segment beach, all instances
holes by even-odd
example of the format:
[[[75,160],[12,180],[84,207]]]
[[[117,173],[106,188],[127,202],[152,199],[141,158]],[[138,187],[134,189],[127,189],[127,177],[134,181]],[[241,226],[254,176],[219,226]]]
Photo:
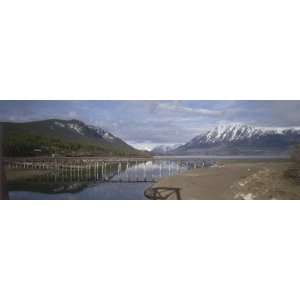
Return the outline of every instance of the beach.
[[[247,162],[235,161],[220,162],[213,167],[200,169],[194,169],[175,176],[167,177],[163,178],[146,190],[145,191],[145,196],[150,199],[163,200],[184,200],[203,199],[212,200],[241,199],[245,200],[264,199],[300,199],[300,185],[285,175],[287,170],[292,167],[292,163],[288,161],[248,161]]]

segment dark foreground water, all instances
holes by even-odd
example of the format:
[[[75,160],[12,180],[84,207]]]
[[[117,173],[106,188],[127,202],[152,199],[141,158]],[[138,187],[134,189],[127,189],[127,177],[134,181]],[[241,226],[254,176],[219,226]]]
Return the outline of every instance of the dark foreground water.
[[[167,176],[172,176],[193,168],[207,167],[212,162],[196,159],[187,159],[183,160],[179,159],[158,159],[153,161],[141,162],[130,162],[108,163],[105,164],[93,162],[90,167],[82,169],[75,166],[70,169],[65,169],[59,168],[51,171],[42,176],[33,176],[26,179],[16,180],[9,183],[9,195],[10,199],[43,199],[47,200],[64,199],[99,199],[97,200],[105,199],[110,200],[119,199],[123,200],[132,199],[146,199],[144,195],[145,189],[161,178]]]
[[[100,184],[101,183],[86,187],[79,191],[70,193],[44,193],[24,190],[20,191],[10,191],[9,194],[10,199],[35,200],[43,199],[44,200],[84,200],[82,199],[91,200],[100,200],[104,199],[109,200],[114,200],[118,199],[123,200],[135,200],[139,199],[141,200],[146,199],[144,195],[144,190],[151,184],[147,183],[106,183]],[[29,187],[34,190],[33,186]]]

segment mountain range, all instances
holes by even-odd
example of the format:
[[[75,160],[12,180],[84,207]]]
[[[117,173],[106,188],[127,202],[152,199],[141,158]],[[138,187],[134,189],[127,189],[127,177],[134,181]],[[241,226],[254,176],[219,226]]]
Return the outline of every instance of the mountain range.
[[[164,152],[164,154],[175,155],[288,155],[295,144],[300,144],[300,127],[285,127],[281,128],[263,127],[256,127],[243,124],[232,124],[230,125],[220,125],[197,136],[185,144],[170,150]]]
[[[151,154],[152,153],[156,155],[161,155],[166,154],[174,150],[180,146],[182,145],[180,144],[176,144],[174,145],[160,145],[155,147],[151,150]]]
[[[68,120],[50,119],[48,120],[20,123],[2,122],[3,138],[3,150],[5,156],[20,156],[43,155],[63,155],[67,156],[100,155],[131,156],[145,156],[149,154],[138,150],[129,145],[119,138],[99,127],[88,125],[78,120]]]
[[[88,125],[81,121],[77,120],[68,120],[50,119],[48,120],[20,123],[4,122],[0,123],[3,131],[3,149],[4,155],[9,157],[16,156],[51,155],[60,156],[150,156],[148,152],[135,149],[119,138],[107,131],[99,127]],[[200,134],[183,145],[176,145],[172,146],[168,145],[156,147],[152,149],[151,154],[156,155],[287,155],[296,144],[300,144],[300,127],[284,127],[280,128],[266,127],[258,127],[241,124],[233,124],[229,125],[221,125]]]

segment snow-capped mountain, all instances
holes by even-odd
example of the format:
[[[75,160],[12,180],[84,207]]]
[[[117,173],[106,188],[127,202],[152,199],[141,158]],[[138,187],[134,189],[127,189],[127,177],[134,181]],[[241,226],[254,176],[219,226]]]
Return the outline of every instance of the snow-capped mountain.
[[[176,144],[174,145],[161,145],[154,147],[151,151],[151,153],[158,155],[162,154],[166,154],[171,151],[179,147],[180,146],[182,145],[180,144]]]
[[[173,153],[180,154],[204,154],[213,155],[218,154],[222,155],[245,154],[283,154],[288,152],[293,145],[300,143],[300,127],[282,127],[278,128],[268,127],[256,127],[243,124],[232,124],[230,125],[220,125],[215,128],[197,136],[190,141],[172,151]]]

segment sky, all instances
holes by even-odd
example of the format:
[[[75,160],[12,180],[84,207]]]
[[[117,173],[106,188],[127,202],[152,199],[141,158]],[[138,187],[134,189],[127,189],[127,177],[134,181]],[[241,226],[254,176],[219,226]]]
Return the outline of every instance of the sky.
[[[52,118],[65,119],[78,119],[88,124],[98,126],[121,138],[130,144],[140,149],[145,149],[149,150],[158,145],[166,145],[183,144],[203,132],[213,128],[220,124],[243,123],[256,126],[277,127],[300,126],[300,101],[199,101],[103,101],[47,101],[37,100],[35,101],[0,101],[0,121],[21,122],[40,120]]]

